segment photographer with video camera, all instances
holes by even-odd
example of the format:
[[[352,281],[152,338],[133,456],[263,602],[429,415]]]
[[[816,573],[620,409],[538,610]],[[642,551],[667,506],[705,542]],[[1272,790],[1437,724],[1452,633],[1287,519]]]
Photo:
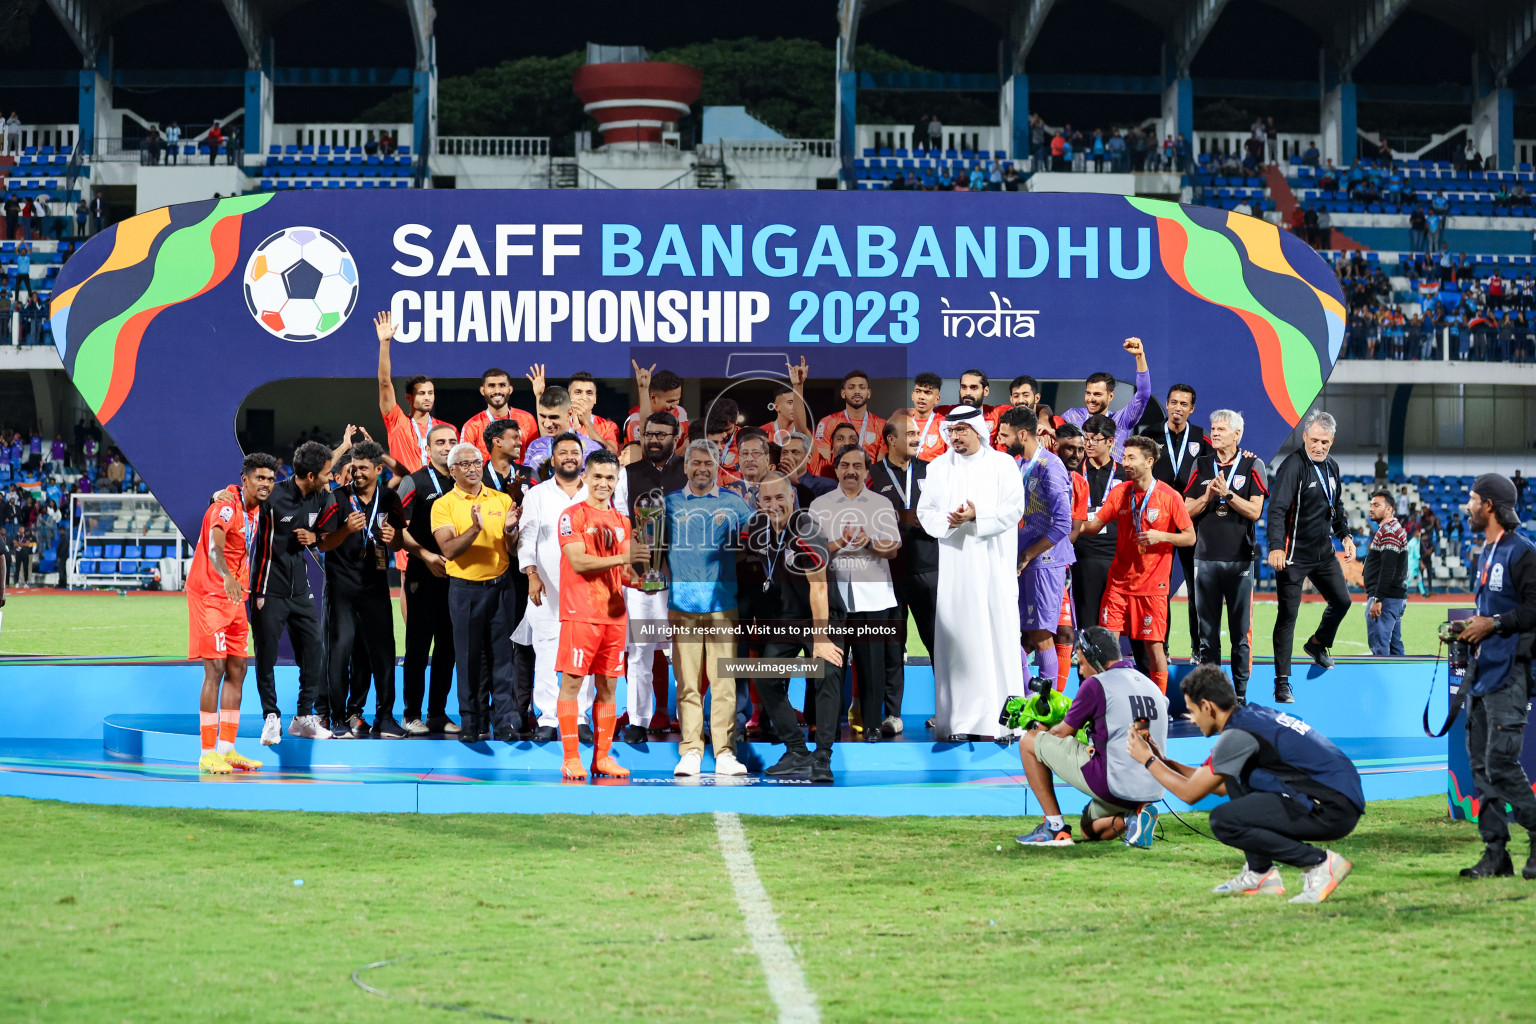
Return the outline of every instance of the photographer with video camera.
[[[1034,831],[1016,838],[1024,846],[1073,846],[1072,828],[1065,824],[1053,788],[1053,774],[1091,798],[1079,823],[1088,841],[1111,839],[1124,833],[1125,844],[1149,849],[1158,815],[1154,803],[1164,797],[1163,787],[1126,752],[1131,733],[1148,737],[1161,750],[1166,744],[1169,708],[1166,696],[1128,660],[1121,660],[1119,637],[1104,627],[1092,626],[1078,633],[1077,663],[1082,683],[1062,718],[1046,727],[1060,709],[1041,720],[1036,710],[1042,698],[1054,703],[1054,680],[1045,678],[1036,681],[1052,693],[1008,700],[1002,725],[1030,727],[1021,739],[1020,756],[1031,789],[1044,812],[1044,820]],[[1081,741],[1075,734],[1086,726],[1088,742]]]
[[[1460,692],[1466,695],[1468,753],[1474,786],[1480,798],[1477,825],[1486,847],[1482,859],[1459,875],[1470,878],[1508,877],[1514,873],[1508,849],[1509,829],[1504,804],[1509,804],[1515,820],[1532,836],[1532,850],[1521,876],[1536,881],[1536,797],[1520,762],[1531,689],[1531,656],[1536,623],[1536,546],[1518,533],[1517,493],[1512,481],[1497,474],[1484,474],[1475,480],[1466,506],[1472,530],[1485,534],[1476,576],[1476,615],[1454,631],[1455,639],[1473,647]]]

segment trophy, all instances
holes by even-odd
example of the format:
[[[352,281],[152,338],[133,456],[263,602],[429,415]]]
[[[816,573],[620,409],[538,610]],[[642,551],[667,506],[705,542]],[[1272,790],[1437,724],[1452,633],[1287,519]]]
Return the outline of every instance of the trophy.
[[[650,550],[648,568],[642,576],[639,589],[645,593],[656,593],[667,589],[668,584],[664,575],[656,566],[660,551],[661,527],[665,512],[665,504],[659,493],[652,491],[641,495],[633,502],[632,511],[636,534]]]

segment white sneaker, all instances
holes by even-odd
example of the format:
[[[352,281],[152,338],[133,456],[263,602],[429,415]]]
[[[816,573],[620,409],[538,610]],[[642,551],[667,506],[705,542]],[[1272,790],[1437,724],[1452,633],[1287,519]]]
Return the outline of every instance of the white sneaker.
[[[702,754],[698,751],[690,751],[683,754],[674,771],[675,776],[691,777],[700,775],[702,759]]]
[[[1352,869],[1352,863],[1330,850],[1322,863],[1303,872],[1303,891],[1287,902],[1305,904],[1315,904],[1323,902],[1346,877]]]
[[[888,736],[896,736],[903,734],[903,722],[901,718],[896,716],[887,716],[882,723],[882,732]]]
[[[1232,895],[1281,894],[1285,891],[1282,879],[1277,869],[1273,867],[1266,873],[1261,874],[1250,869],[1245,865],[1244,869],[1237,877],[1213,887],[1211,891],[1216,894]]]
[[[429,731],[425,723],[420,718],[414,718],[406,720],[403,724],[403,728],[409,736],[417,736],[428,735]]]
[[[737,758],[732,751],[726,750],[716,756],[715,761],[716,765],[714,773],[719,776],[743,776],[747,774],[747,769]]]
[[[318,716],[312,714],[300,716],[294,716],[290,723],[288,735],[298,738],[325,739],[333,738],[331,731],[320,724]]]
[[[268,714],[264,720],[260,741],[263,746],[271,746],[280,743],[282,731],[280,714]]]

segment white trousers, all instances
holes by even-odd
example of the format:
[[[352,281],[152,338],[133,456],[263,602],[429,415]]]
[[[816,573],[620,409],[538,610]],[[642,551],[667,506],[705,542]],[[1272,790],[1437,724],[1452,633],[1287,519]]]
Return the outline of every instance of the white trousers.
[[[561,679],[560,673],[556,670],[559,642],[559,622],[550,623],[530,623],[531,645],[534,650],[533,702],[538,712],[538,725],[558,728],[557,709]],[[595,698],[595,682],[590,675],[583,680],[578,696],[579,718],[586,720]]]
[[[654,657],[657,652],[670,653],[670,642],[629,643],[626,648],[626,704],[630,724],[644,727],[649,725],[656,711],[656,698],[654,682]],[[625,589],[626,610],[630,621],[631,638],[637,634],[637,623],[651,624],[651,631],[641,635],[654,636],[654,625],[668,622],[667,598],[665,592],[647,594],[631,589]]]

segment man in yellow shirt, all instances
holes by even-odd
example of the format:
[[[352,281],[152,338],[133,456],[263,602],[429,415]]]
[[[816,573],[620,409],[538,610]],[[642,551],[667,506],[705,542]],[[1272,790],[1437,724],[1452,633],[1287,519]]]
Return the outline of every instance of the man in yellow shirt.
[[[449,606],[458,672],[462,743],[478,742],[494,725],[494,739],[515,741],[522,724],[513,700],[513,651],[510,637],[516,622],[511,570],[519,510],[507,495],[483,485],[484,462],[476,446],[461,442],[451,450],[446,463],[456,486],[433,504],[431,525],[449,576]],[[492,706],[487,718],[487,688]]]

